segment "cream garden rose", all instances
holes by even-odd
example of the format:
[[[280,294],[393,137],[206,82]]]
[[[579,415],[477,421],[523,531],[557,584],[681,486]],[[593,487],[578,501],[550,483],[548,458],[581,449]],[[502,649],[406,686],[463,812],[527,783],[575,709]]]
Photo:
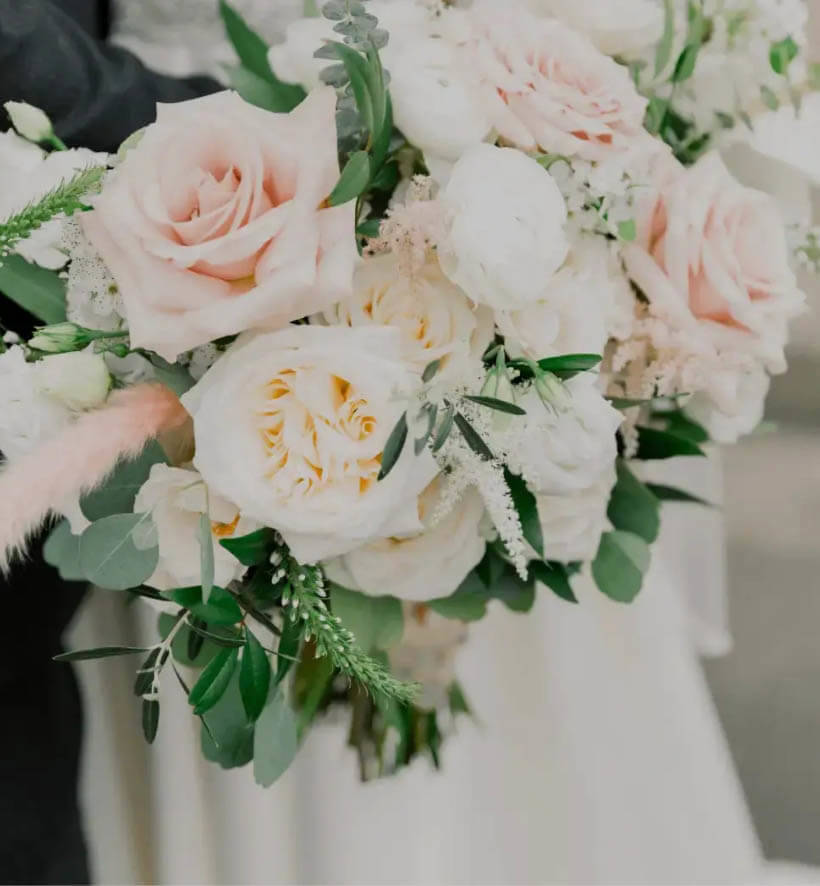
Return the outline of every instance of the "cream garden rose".
[[[151,469],[149,477],[137,494],[134,505],[134,513],[150,513],[156,528],[159,548],[159,560],[157,568],[145,584],[159,590],[198,586],[201,580],[200,524],[202,514],[207,514],[211,524],[214,558],[214,583],[221,588],[242,576],[247,569],[234,556],[219,544],[220,539],[248,534],[258,528],[258,524],[241,516],[233,504],[208,490],[199,474],[193,470],[156,464]]]
[[[375,596],[384,595],[387,587],[391,595],[406,601],[427,601],[450,596],[485,555],[486,541],[479,531],[485,511],[483,501],[476,490],[471,489],[444,518],[435,524],[431,523],[439,497],[439,483],[435,480],[419,498],[419,518],[424,526],[423,531],[407,536],[378,539],[326,565],[326,572],[331,579],[344,586]]]
[[[328,324],[354,327],[363,325],[394,326],[401,330],[406,358],[422,370],[433,360],[442,360],[442,372],[461,364],[463,360],[479,359],[494,337],[493,315],[487,308],[473,306],[463,291],[445,278],[435,257],[430,256],[424,265],[411,273],[404,273],[394,252],[368,257],[357,269],[354,280],[354,295],[320,315],[319,320]]]
[[[84,230],[109,267],[120,290],[133,346],[152,349],[168,360],[202,343],[253,328],[274,328],[324,308],[349,294],[355,257],[352,204],[329,208],[324,203],[339,177],[335,123],[336,93],[329,87],[316,89],[290,114],[272,114],[248,104],[230,91],[187,102],[158,106],[157,121],[146,129],[94,203],[94,211],[83,215]]]
[[[429,452],[416,457],[408,445],[386,479],[378,480],[386,440],[406,407],[406,397],[419,387],[419,372],[402,359],[402,337],[399,329],[386,327],[326,327],[298,325],[275,332],[240,338],[182,399],[193,418],[196,447],[195,465],[211,490],[236,504],[243,514],[279,531],[297,559],[308,564],[346,553],[375,538],[403,535],[421,530],[416,498],[438,472]]]
[[[791,268],[783,220],[772,197],[741,185],[728,173],[721,158],[713,152],[686,171],[681,167],[663,169],[661,183],[647,198],[639,214],[638,240],[623,251],[628,273],[649,301],[650,311],[706,352],[738,354],[758,362],[772,372],[785,371],[784,347],[788,336],[788,321],[803,309],[804,298]]]
[[[565,228],[567,213],[565,202],[555,181],[535,160],[514,149],[479,144],[466,152],[456,164],[440,199],[450,215],[449,233],[438,249],[441,267],[445,274],[475,302],[503,311],[522,308],[543,298],[552,276],[565,260],[568,250]]]

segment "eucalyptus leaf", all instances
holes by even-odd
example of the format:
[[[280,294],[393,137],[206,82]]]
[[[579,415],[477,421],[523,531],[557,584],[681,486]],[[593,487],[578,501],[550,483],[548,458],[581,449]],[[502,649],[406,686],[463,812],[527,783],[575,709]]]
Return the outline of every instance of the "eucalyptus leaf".
[[[159,558],[159,548],[139,549],[134,541],[134,536],[147,520],[151,520],[150,514],[116,514],[96,521],[85,530],[80,538],[79,553],[80,568],[89,582],[110,590],[127,590],[140,585],[150,578],[157,566]]]
[[[72,533],[68,520],[62,520],[50,533],[43,547],[43,557],[45,562],[57,569],[61,578],[66,581],[80,581],[86,578],[80,564],[80,536]]]
[[[335,585],[331,589],[331,607],[334,614],[341,619],[343,625],[355,635],[357,645],[368,653],[389,648],[400,640],[403,632],[403,617],[401,603],[392,596],[373,597]]]
[[[598,551],[592,565],[592,573],[598,587],[602,592],[616,602],[631,603],[640,592],[650,559],[650,551],[646,542],[635,534],[616,530],[604,534],[601,539]]]
[[[239,682],[241,698],[249,720],[255,722],[264,708],[268,695],[271,679],[271,668],[267,654],[259,641],[251,631],[246,628],[246,638],[240,666]]]
[[[172,364],[152,352],[148,358],[152,366],[157,380],[174,392],[177,396],[181,396],[193,387],[194,380],[187,369],[180,364]]]
[[[3,256],[0,262],[0,292],[36,318],[46,324],[55,324],[66,320],[66,306],[65,283],[55,272],[30,263],[18,255]]]
[[[135,459],[120,462],[108,479],[97,489],[84,496],[81,500],[81,508],[85,516],[92,521],[116,514],[123,514],[132,512],[136,495],[148,478],[153,464],[167,464],[167,458],[161,446],[152,440]]]
[[[256,782],[264,787],[269,787],[286,771],[295,757],[298,749],[298,738],[296,717],[286,700],[281,689],[274,688],[256,724],[254,739],[254,777]]]

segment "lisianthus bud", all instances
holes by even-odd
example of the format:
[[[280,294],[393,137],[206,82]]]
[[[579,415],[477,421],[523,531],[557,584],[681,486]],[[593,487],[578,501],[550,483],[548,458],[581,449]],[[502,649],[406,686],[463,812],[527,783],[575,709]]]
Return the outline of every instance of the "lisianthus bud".
[[[39,108],[24,102],[7,101],[4,105],[14,127],[20,135],[32,142],[41,142],[53,140],[54,135],[53,126],[48,116]]]
[[[542,402],[558,410],[566,409],[571,403],[571,397],[557,376],[549,372],[540,371],[536,373],[535,382],[535,388]]]
[[[481,395],[514,404],[516,400],[514,388],[510,380],[506,367],[496,366],[489,371],[481,391]],[[497,430],[505,430],[514,420],[514,416],[500,412],[494,412],[492,419],[493,425]]]
[[[77,410],[89,409],[101,405],[105,400],[111,387],[111,379],[103,357],[88,351],[51,355],[38,362],[35,367],[35,383],[40,392],[58,400],[70,409]]]
[[[77,350],[86,346],[91,341],[85,334],[85,330],[81,327],[69,322],[60,323],[38,328],[36,333],[28,343],[31,348],[49,353],[60,353]]]

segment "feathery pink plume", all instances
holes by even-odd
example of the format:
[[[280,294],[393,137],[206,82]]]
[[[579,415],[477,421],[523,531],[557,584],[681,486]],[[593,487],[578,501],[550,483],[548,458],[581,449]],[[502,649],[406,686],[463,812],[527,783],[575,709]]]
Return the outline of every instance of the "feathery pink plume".
[[[12,556],[24,554],[27,541],[41,526],[50,513],[80,494],[85,494],[101,484],[121,459],[133,458],[140,454],[150,440],[186,421],[188,415],[176,395],[163,385],[150,383],[138,385],[113,393],[103,407],[78,418],[53,438],[17,459],[0,472],[0,570],[7,573]]]

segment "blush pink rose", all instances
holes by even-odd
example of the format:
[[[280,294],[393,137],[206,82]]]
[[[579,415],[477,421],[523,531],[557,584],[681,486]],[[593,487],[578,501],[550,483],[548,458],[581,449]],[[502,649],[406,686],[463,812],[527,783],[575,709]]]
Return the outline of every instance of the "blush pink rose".
[[[272,114],[246,103],[237,94],[228,91],[180,104],[158,106],[156,122],[146,128],[137,146],[130,150],[83,220],[85,231],[111,270],[120,290],[133,346],[151,349],[170,361],[199,344],[254,328],[274,328],[325,308],[351,293],[355,259],[352,204],[328,209],[324,203],[339,176],[335,122],[335,91],[325,86],[314,91],[290,114]]]
[[[785,370],[784,348],[788,335],[787,322],[802,309],[804,298],[790,265],[784,221],[772,197],[741,185],[730,175],[718,153],[709,154],[688,170],[671,160],[661,169],[656,187],[651,190],[639,212],[638,239],[623,251],[628,274],[648,299],[651,312],[672,327],[716,352],[735,352],[765,365],[771,373]]]
[[[643,124],[646,102],[638,93],[626,69],[602,53],[587,38],[555,20],[538,18],[522,7],[513,13],[503,4],[483,0],[462,14],[462,35],[453,35],[469,57],[464,66],[482,81],[485,105],[491,122],[501,138],[519,148],[573,156],[590,161],[602,161],[613,154],[649,143]]]

